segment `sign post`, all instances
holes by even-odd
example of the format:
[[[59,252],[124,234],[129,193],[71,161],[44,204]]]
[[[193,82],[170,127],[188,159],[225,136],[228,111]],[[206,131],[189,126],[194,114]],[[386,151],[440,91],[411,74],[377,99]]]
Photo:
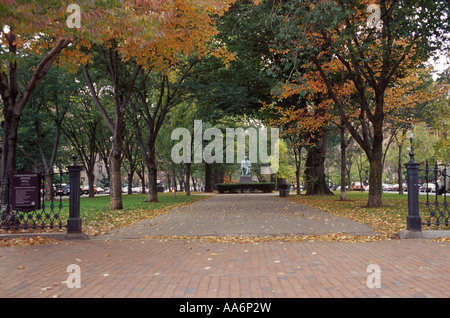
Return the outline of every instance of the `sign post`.
[[[39,173],[27,172],[22,172],[13,174],[11,183],[12,187],[11,200],[12,206],[12,210],[15,210],[23,212],[29,212],[34,211],[40,209],[40,193],[41,177]]]

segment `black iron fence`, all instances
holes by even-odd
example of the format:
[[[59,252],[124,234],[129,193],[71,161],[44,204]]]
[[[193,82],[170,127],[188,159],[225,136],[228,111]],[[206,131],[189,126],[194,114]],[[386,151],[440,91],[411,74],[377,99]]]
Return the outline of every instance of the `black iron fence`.
[[[433,168],[429,166],[428,162],[426,162],[424,170],[425,174],[425,181],[419,189],[419,191],[426,193],[426,201],[422,204],[426,207],[423,215],[428,216],[422,220],[422,224],[429,226],[434,225],[438,226],[442,225],[449,226],[449,209],[447,201],[447,194],[450,190],[449,183],[450,179],[448,175],[450,168],[445,165],[438,165],[436,162]]]
[[[450,191],[450,165],[446,164],[441,164],[435,163],[432,167],[427,163],[421,164],[414,161],[414,154],[411,150],[410,157],[410,161],[405,165],[407,169],[408,205],[407,230],[416,231],[422,231],[422,225],[430,226],[445,227],[449,227],[449,208],[447,198]],[[420,184],[418,178],[419,172],[425,175],[425,179]],[[418,199],[421,191],[427,197]]]
[[[29,231],[49,229],[61,229],[66,228],[68,233],[81,233],[80,204],[80,197],[81,193],[80,184],[80,175],[81,167],[76,164],[76,156],[73,156],[74,162],[65,172],[60,168],[58,172],[51,172],[47,173],[39,172],[20,172],[15,174],[1,186],[0,207],[1,205],[0,233],[15,230]]]

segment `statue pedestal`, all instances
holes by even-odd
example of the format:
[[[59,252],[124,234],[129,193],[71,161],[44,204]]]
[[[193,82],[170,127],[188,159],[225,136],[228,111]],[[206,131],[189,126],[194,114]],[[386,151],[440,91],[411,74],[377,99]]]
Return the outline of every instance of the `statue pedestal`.
[[[252,181],[252,177],[249,175],[241,175],[240,178],[240,183],[251,183]]]

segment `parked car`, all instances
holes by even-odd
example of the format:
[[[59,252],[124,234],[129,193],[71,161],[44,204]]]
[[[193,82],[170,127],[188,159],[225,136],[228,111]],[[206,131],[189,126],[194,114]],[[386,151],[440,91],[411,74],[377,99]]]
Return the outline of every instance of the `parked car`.
[[[142,187],[133,187],[132,189],[132,193],[134,194],[138,194],[142,192]]]
[[[67,185],[63,187],[62,190],[62,195],[66,195],[69,196],[70,194],[70,185]]]
[[[421,186],[419,191],[422,192],[436,192],[436,185],[433,183],[426,183]]]
[[[89,194],[89,186],[85,186],[84,188],[83,186],[82,193],[83,194]],[[94,194],[97,194],[97,187],[94,186],[93,188],[94,192]]]
[[[71,192],[70,189],[70,185],[66,185],[62,187],[62,193],[63,197],[65,195],[69,196]],[[80,195],[82,195],[82,189],[80,186]]]
[[[365,189],[364,185],[360,182],[353,182],[352,185],[351,189],[353,190],[364,191]]]
[[[54,193],[57,196],[61,196],[65,194],[63,194],[63,190],[64,186],[61,185],[57,185],[53,188],[55,188]]]

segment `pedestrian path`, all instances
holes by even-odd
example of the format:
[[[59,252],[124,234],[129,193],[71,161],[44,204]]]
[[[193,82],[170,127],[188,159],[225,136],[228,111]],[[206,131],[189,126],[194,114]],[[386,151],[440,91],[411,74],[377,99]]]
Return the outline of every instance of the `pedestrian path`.
[[[142,240],[81,241],[0,249],[0,297],[5,298],[57,298],[95,298],[136,297],[243,298],[265,298],[334,297],[344,298],[375,297],[415,298],[432,297],[450,297],[449,254],[450,243],[422,241],[417,239],[384,241],[365,243],[322,242],[270,242],[246,244],[210,243],[199,240]],[[81,288],[69,288],[67,282],[69,278],[68,265],[79,265]],[[380,288],[369,288],[367,284],[373,271],[368,271],[370,265],[377,265],[380,271]]]
[[[355,222],[346,218],[335,216],[305,205],[296,203],[272,193],[273,194],[224,194],[216,195],[211,198],[173,209],[169,212],[141,222],[139,224],[113,231],[99,239],[106,239],[144,238],[151,236],[186,236],[190,237],[205,236],[233,236],[256,237],[270,237],[300,235],[320,235],[338,233],[373,236],[377,234],[373,229],[366,225]]]
[[[62,241],[43,245],[0,248],[0,297],[5,298],[181,298],[250,298],[395,297],[421,298],[426,297],[450,297],[450,279],[448,275],[450,267],[450,243],[417,239],[403,240],[386,240],[366,243],[330,242],[311,240],[292,242],[277,240],[241,244],[216,242],[204,239],[173,239],[174,233],[180,236],[225,235],[286,235],[290,233],[320,233],[332,230],[377,235],[369,228],[274,196],[256,195],[244,196],[218,196],[170,211],[167,215],[143,222],[132,227],[87,240]],[[75,272],[74,268],[78,269],[80,288],[71,288]],[[154,239],[158,235],[167,239]]]

